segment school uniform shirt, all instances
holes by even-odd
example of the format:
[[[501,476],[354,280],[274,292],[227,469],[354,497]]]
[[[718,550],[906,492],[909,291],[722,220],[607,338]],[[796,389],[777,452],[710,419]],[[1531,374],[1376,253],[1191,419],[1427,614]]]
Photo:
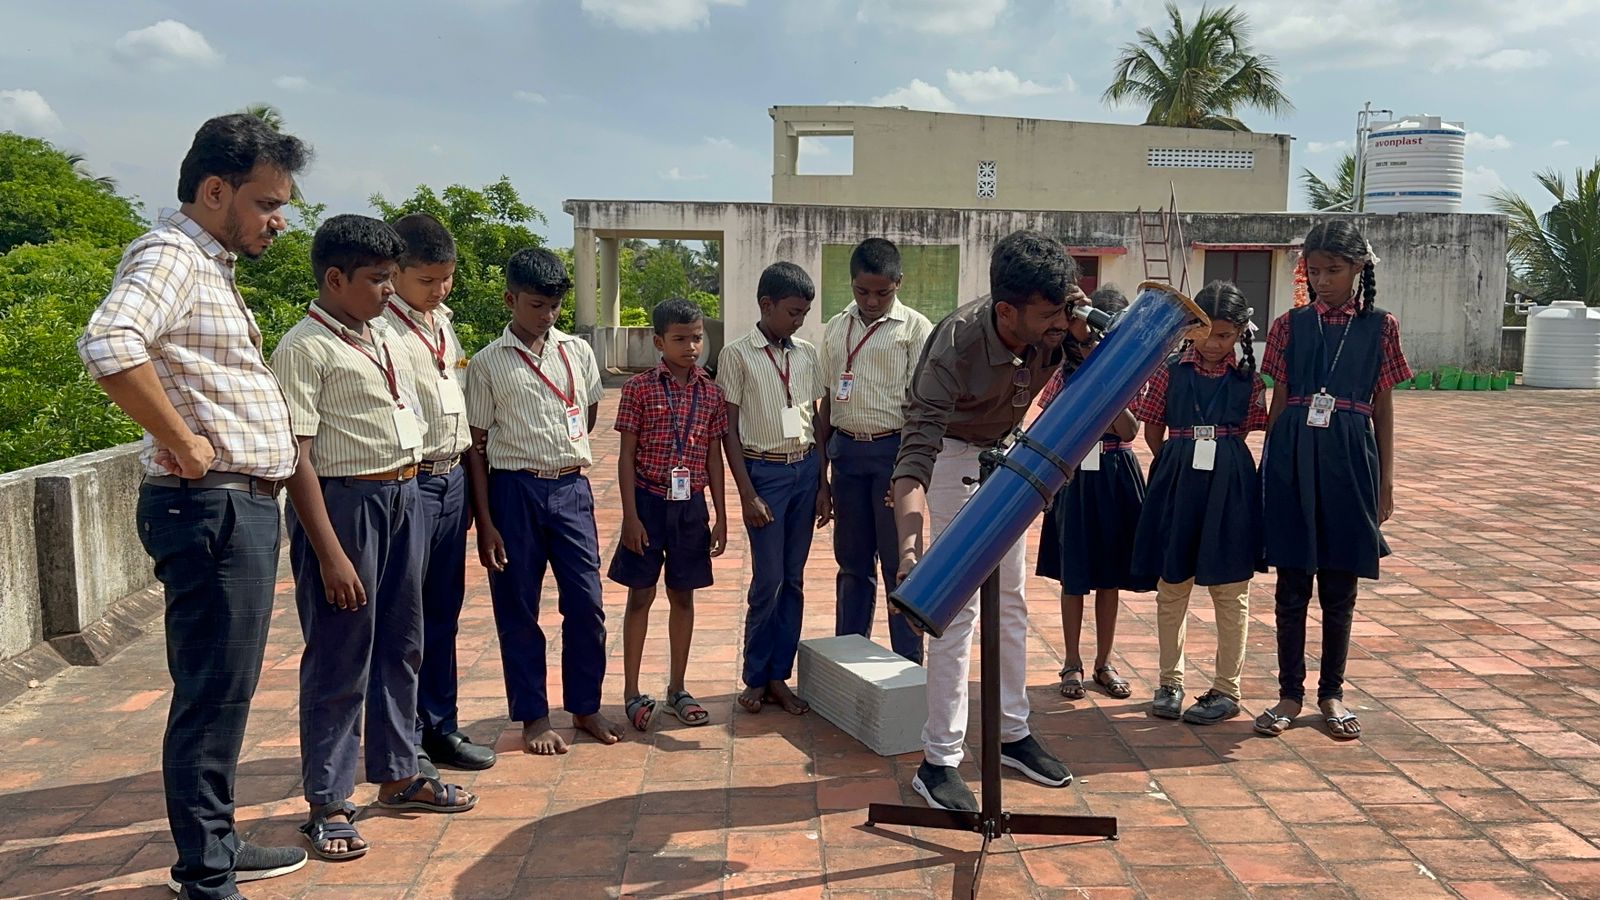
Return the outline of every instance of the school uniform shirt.
[[[740,408],[740,443],[746,450],[762,453],[796,453],[809,449],[815,442],[811,405],[829,390],[820,355],[815,345],[792,336],[780,345],[771,343],[757,326],[743,336],[725,346],[719,356],[717,379],[726,396],[726,401]],[[783,436],[782,413],[788,405],[801,409],[799,437],[787,438]]]
[[[1391,312],[1375,308],[1368,314],[1380,317],[1379,369],[1374,387],[1374,393],[1390,390],[1397,384],[1414,376],[1402,349],[1398,321]],[[1291,311],[1281,314],[1271,325],[1261,368],[1263,373],[1280,383],[1288,378],[1287,356],[1292,338]],[[1336,329],[1342,331],[1358,310],[1354,300],[1334,308],[1318,299],[1312,305],[1320,318],[1324,334],[1332,334]],[[1308,393],[1314,393],[1319,386],[1306,386]]]
[[[393,471],[421,461],[421,447],[401,448],[395,415],[396,406],[403,405],[426,442],[427,423],[420,417],[415,378],[394,349],[396,341],[381,317],[366,323],[366,335],[344,326],[315,302],[306,316],[282,337],[270,361],[284,389],[295,436],[314,438],[312,461],[320,477],[347,477]]]
[[[393,336],[391,345],[396,355],[396,365],[410,369],[416,385],[420,410],[429,427],[422,451],[424,461],[449,460],[465,451],[470,443],[470,432],[465,411],[465,356],[452,325],[453,312],[443,304],[435,310],[431,327],[425,315],[394,297],[386,308],[383,318]],[[463,412],[447,414],[443,412],[445,401],[451,392],[457,395],[457,405]]]
[[[515,335],[508,324],[501,336],[471,357],[467,370],[468,425],[488,431],[486,454],[490,469],[551,471],[594,464],[587,419],[589,407],[600,402],[603,392],[600,369],[587,341],[551,328],[540,353],[536,353]],[[577,440],[571,439],[568,423],[568,406],[578,408],[584,432]]]
[[[1171,374],[1171,364],[1165,364],[1157,369],[1133,403],[1130,409],[1140,421],[1153,425],[1167,425],[1167,405]],[[1265,382],[1257,372],[1251,376],[1251,387],[1248,412],[1243,423],[1245,432],[1264,431],[1267,425],[1268,412],[1265,394]],[[1230,354],[1217,366],[1208,365],[1201,357],[1197,349],[1191,345],[1178,354],[1177,364],[1191,367],[1201,375],[1212,377],[1237,370],[1238,358]]]
[[[873,435],[899,431],[904,423],[904,398],[922,349],[934,327],[927,317],[896,299],[876,322],[865,324],[855,301],[826,324],[822,346],[824,367],[828,375],[831,425],[855,435]],[[844,372],[854,375],[848,402],[839,402],[837,393]]]
[[[708,485],[707,458],[729,429],[724,390],[696,365],[686,385],[679,385],[664,362],[652,370],[633,376],[622,387],[614,430],[636,434],[635,468],[642,487],[665,498],[673,468],[681,466],[690,469],[691,493],[696,495]]]
[[[191,431],[208,439],[215,450],[214,470],[280,481],[293,473],[298,457],[285,396],[261,352],[261,332],[235,284],[236,257],[193,220],[176,210],[164,210],[156,227],[128,245],[107,295],[91,316],[78,343],[79,355],[90,375],[98,380],[150,363],[169,401]],[[140,460],[147,475],[170,474],[154,462],[156,450],[151,434],[145,433]]]

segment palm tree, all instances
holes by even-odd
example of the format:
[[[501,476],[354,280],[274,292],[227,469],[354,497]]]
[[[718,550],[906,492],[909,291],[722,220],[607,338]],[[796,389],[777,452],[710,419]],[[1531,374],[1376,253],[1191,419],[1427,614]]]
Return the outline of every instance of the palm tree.
[[[76,175],[80,178],[90,182],[97,186],[114,192],[119,185],[113,176],[97,176],[87,167],[85,154],[67,151],[64,156]]]
[[[271,104],[265,103],[256,103],[248,105],[239,111],[242,113],[257,118],[276,131],[281,131],[284,125],[284,121],[281,111]]]
[[[1203,6],[1192,26],[1187,26],[1177,5],[1168,2],[1166,10],[1171,26],[1166,34],[1158,37],[1150,27],[1138,30],[1136,43],[1124,44],[1114,65],[1114,80],[1101,97],[1108,105],[1132,101],[1150,104],[1145,124],[1236,131],[1250,131],[1234,114],[1242,108],[1256,108],[1279,116],[1294,109],[1284,92],[1272,57],[1254,53],[1249,42],[1249,18],[1233,6],[1215,10]]]
[[[1508,217],[1508,254],[1515,278],[1525,287],[1524,293],[1543,304],[1561,300],[1580,300],[1588,305],[1600,305],[1600,159],[1588,170],[1579,167],[1570,186],[1562,175],[1550,169],[1536,174],[1537,181],[1555,198],[1555,203],[1545,214],[1538,214],[1530,203],[1512,191],[1502,190],[1488,196],[1495,211]]]
[[[1313,209],[1324,210],[1348,204],[1354,195],[1355,185],[1356,161],[1354,152],[1348,152],[1342,156],[1335,170],[1336,175],[1333,183],[1329,183],[1308,169],[1303,169],[1300,178],[1308,199]]]

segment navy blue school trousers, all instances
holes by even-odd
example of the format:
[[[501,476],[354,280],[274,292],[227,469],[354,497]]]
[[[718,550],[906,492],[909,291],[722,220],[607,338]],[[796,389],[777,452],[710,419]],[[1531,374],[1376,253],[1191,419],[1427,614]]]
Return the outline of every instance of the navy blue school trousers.
[[[414,777],[418,772],[415,738],[418,675],[422,660],[422,568],[427,540],[418,515],[420,496],[415,479],[402,482],[323,477],[322,492],[330,522],[365,591],[367,603],[354,610],[343,610],[328,601],[319,561],[292,503],[288,507],[288,530],[299,617],[305,645],[300,668],[300,732],[304,797],[314,805],[346,801],[355,791],[357,758],[364,746],[365,782],[380,783]]]
[[[549,480],[524,471],[493,471],[489,479],[490,515],[504,542],[508,562],[504,572],[490,574],[491,593],[499,638],[511,720],[527,723],[548,716],[546,636],[538,621],[541,593],[547,567],[553,569],[558,591],[558,610],[562,617],[561,636],[563,709],[577,717],[599,712],[606,665],[606,633],[599,568],[600,561],[592,492],[588,479],[579,472]]]
[[[751,552],[751,581],[747,599],[743,680],[747,687],[764,687],[769,681],[790,679],[801,633],[803,602],[803,576],[812,541],[821,464],[816,452],[793,465],[750,458],[744,461],[755,492],[769,507],[775,520],[760,528],[747,528]]]
[[[234,821],[236,771],[251,702],[258,683],[272,613],[279,549],[279,509],[275,498],[264,492],[155,486],[145,482],[140,489],[136,520],[140,539],[165,590],[165,631],[168,667],[174,687],[163,741],[162,768],[167,815],[178,858],[170,873],[197,900],[222,900],[236,895],[234,864],[239,844]]]
[[[832,472],[832,491],[834,515],[834,556],[839,569],[836,581],[836,635],[856,634],[871,638],[876,612],[880,573],[885,592],[893,585],[898,566],[898,536],[892,509],[883,502],[889,490],[900,441],[898,434],[872,441],[857,441],[835,430],[827,446]],[[888,614],[890,640],[894,652],[914,662],[922,663],[922,641],[905,615]]]
[[[458,679],[456,646],[465,587],[466,541],[470,515],[465,467],[458,465],[448,473],[438,476],[423,474],[418,476],[420,527],[426,537],[427,548],[422,587],[423,617],[423,655],[417,699],[420,737],[441,737],[459,731],[457,693]]]

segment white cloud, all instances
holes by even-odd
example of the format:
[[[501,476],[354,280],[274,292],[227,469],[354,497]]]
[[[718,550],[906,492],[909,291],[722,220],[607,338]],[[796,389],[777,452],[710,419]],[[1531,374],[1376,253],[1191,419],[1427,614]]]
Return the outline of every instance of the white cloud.
[[[735,144],[731,140],[721,137],[708,136],[703,140],[708,147],[718,150],[730,150],[735,149]]]
[[[308,90],[311,86],[309,80],[302,76],[292,75],[283,75],[278,77],[273,80],[273,84],[280,89],[290,91],[303,91]]]
[[[868,22],[894,29],[909,28],[923,33],[958,36],[972,36],[974,32],[990,30],[1009,5],[1009,0],[863,0],[857,21]]]
[[[798,141],[799,149],[799,155],[803,157],[814,156],[818,157],[830,155],[831,152],[826,141],[813,137],[803,137]]]
[[[1053,87],[1020,78],[1014,72],[991,66],[988,70],[960,71],[952,69],[946,71],[947,83],[952,91],[966,101],[977,103],[1048,94],[1063,90],[1071,91],[1076,88],[1069,75],[1064,86]]]
[[[522,90],[515,90],[512,95],[513,99],[518,101],[535,105],[543,105],[548,103],[548,99],[544,95],[537,92]]]
[[[707,180],[710,176],[703,174],[694,174],[682,172],[679,167],[673,167],[660,173],[660,177],[664,180],[676,182],[690,182]]]
[[[1557,149],[1569,146],[1571,141],[1564,139],[1556,139],[1550,145],[1552,149]]]
[[[1484,166],[1478,166],[1464,171],[1463,188],[1463,200],[1469,204],[1475,199],[1483,195],[1503,190],[1506,186],[1501,177],[1494,169]]]
[[[914,109],[944,112],[953,111],[956,105],[944,94],[942,90],[919,79],[914,79],[907,85],[896,89],[871,101],[870,106],[903,106]]]
[[[64,126],[58,116],[41,94],[33,90],[23,89],[0,90],[0,130],[11,131],[38,136],[51,134],[60,130]]]
[[[1490,136],[1474,131],[1467,134],[1466,141],[1466,147],[1490,151],[1498,151],[1510,149],[1514,146],[1512,141],[1502,134],[1497,134]]]
[[[212,47],[201,33],[178,21],[167,19],[146,27],[127,32],[116,41],[114,47],[115,54],[126,62],[167,69],[188,65],[213,66],[221,63],[223,56]]]
[[[1342,139],[1329,142],[1309,141],[1306,146],[1309,153],[1318,154],[1334,150],[1347,150],[1351,145],[1350,141]]]
[[[1463,67],[1480,66],[1491,71],[1506,72],[1541,67],[1550,63],[1550,54],[1543,50],[1513,49],[1501,49],[1474,63],[1468,63]]]
[[[582,0],[581,7],[590,16],[625,29],[649,32],[693,30],[709,25],[711,6],[744,6],[744,0]]]

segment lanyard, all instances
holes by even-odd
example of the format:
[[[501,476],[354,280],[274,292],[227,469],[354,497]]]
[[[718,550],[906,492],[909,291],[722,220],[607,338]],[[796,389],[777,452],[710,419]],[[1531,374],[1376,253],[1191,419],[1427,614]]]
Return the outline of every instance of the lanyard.
[[[1198,385],[1195,391],[1195,413],[1200,419],[1200,423],[1206,425],[1216,425],[1214,417],[1219,401],[1226,392],[1230,374],[1225,367],[1218,379],[1218,386],[1214,391],[1210,400],[1202,413],[1198,395]],[[1202,377],[1200,373],[1196,369],[1196,375]]]
[[[352,338],[344,331],[320,316],[315,310],[308,310],[309,317],[323,326],[374,364],[385,377],[386,385],[395,402],[402,407],[396,374],[387,346],[382,346],[384,357],[383,361]]]
[[[574,374],[568,358],[563,347],[558,343],[558,352],[566,369],[568,377],[569,394],[563,394],[559,388],[545,374],[529,353],[520,347],[513,347],[535,373],[563,403],[568,408],[576,408],[576,391]]]
[[[864,345],[884,323],[885,319],[881,318],[866,330],[862,339],[854,345],[853,349],[849,349],[855,321],[855,316],[849,316],[848,321],[845,345],[848,351],[846,360],[845,373],[853,373],[854,360]]]
[[[1327,385],[1337,367],[1349,331],[1354,319],[1353,315],[1347,319],[1338,344],[1336,348],[1332,362],[1327,368],[1321,379],[1320,392],[1327,393]],[[1326,359],[1326,342],[1321,314],[1313,309],[1319,331],[1319,335],[1322,339],[1321,345],[1322,358]]]
[[[676,457],[681,464],[685,455],[685,450],[689,442],[690,433],[697,416],[701,394],[701,385],[691,377],[691,383],[684,388],[690,395],[690,405],[688,414],[680,428],[676,406],[673,402],[671,389],[674,382],[670,375],[663,372],[661,376],[669,414],[669,430],[673,439]]]
[[[390,301],[389,307],[407,326],[412,333],[420,340],[433,358],[442,377],[446,370],[445,358],[447,345],[443,328],[439,329],[437,346],[430,342],[426,334],[418,328],[410,316],[397,305]]]
[[[784,365],[780,370],[770,344],[763,347],[768,359],[777,373],[785,389],[786,403],[789,407],[793,407],[792,395],[790,387],[790,368],[791,364],[790,357],[785,353],[784,358]]]

